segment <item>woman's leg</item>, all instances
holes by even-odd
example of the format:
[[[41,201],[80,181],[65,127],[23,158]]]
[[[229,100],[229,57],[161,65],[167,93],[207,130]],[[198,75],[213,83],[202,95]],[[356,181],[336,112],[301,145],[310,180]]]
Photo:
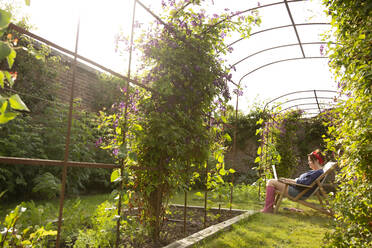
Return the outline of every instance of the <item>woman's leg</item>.
[[[281,191],[283,192],[285,188],[285,184],[275,179],[270,179],[267,183],[267,187],[270,186],[274,187],[276,190]],[[288,193],[288,189],[286,193],[285,191],[285,197]]]
[[[279,181],[274,179],[270,179],[267,184],[266,189],[266,193],[265,206],[261,211],[261,212],[266,213],[272,213],[274,209],[273,209],[275,198],[275,190],[284,191],[285,187],[285,184],[280,182]],[[285,196],[287,193],[288,192],[285,192]]]

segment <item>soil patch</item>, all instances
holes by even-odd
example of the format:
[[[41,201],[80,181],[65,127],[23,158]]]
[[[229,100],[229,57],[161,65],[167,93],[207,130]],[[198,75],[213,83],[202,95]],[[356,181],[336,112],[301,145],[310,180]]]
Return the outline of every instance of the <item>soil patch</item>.
[[[208,227],[222,222],[244,213],[244,211],[237,211],[235,210],[231,211],[227,209],[209,209],[207,212],[207,216],[205,226],[204,221],[205,212],[203,208],[193,207],[188,207],[186,213],[186,230],[184,230],[184,206],[170,206],[170,213],[166,215],[164,220],[163,227],[161,235],[161,240],[159,244],[155,244],[150,238],[144,238],[140,241],[134,241],[124,237],[123,243],[129,247],[136,246],[144,248],[156,248],[163,247],[171,243],[189,236],[204,229]]]

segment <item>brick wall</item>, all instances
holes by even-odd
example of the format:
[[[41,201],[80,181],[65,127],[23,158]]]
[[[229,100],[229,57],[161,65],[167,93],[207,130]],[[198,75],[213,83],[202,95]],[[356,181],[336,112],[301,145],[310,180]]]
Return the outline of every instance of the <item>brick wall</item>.
[[[94,92],[94,88],[96,84],[100,83],[99,76],[100,71],[99,71],[80,62],[77,63],[75,76],[74,99],[80,98],[81,107],[80,107],[87,110],[92,110],[92,104],[95,97]],[[59,69],[58,75],[55,80],[58,85],[57,96],[60,101],[67,104],[69,103],[71,91],[71,86],[73,78],[73,58],[53,51],[52,54],[60,57],[63,67]]]

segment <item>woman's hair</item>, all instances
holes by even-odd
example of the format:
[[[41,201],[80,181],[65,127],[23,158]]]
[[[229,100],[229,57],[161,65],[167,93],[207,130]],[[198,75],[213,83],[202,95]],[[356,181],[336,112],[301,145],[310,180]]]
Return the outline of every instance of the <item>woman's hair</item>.
[[[313,153],[308,154],[308,156],[312,162],[318,161],[317,162],[321,165],[325,164],[324,163],[324,157],[320,150],[321,149],[317,149],[312,152]]]

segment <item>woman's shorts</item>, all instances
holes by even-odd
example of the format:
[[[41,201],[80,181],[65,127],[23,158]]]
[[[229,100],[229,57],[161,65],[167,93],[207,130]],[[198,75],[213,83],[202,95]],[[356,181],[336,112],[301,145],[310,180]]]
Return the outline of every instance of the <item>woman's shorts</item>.
[[[295,197],[302,192],[303,189],[300,189],[291,185],[289,185],[288,190],[288,195],[294,198]],[[308,196],[303,196],[299,199],[301,200],[305,200],[307,197]]]

